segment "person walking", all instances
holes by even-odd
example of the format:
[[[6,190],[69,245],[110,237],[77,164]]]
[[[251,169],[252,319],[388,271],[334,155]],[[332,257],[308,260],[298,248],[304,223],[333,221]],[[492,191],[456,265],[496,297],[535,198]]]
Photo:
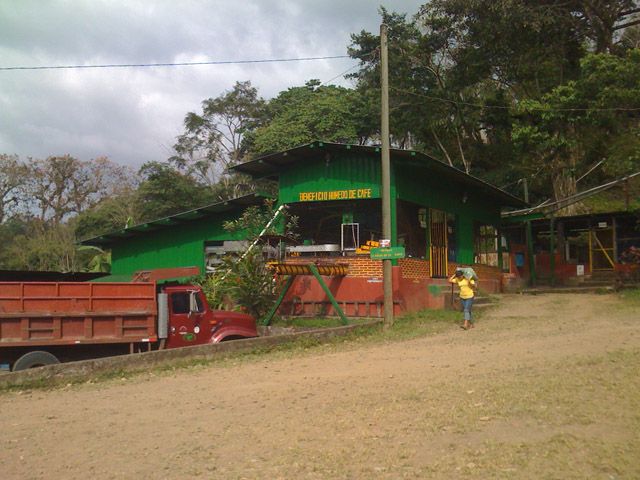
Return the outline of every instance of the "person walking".
[[[472,307],[475,295],[474,291],[476,287],[476,283],[473,277],[471,276],[467,278],[463,269],[456,269],[455,273],[449,280],[450,283],[455,284],[459,287],[459,294],[464,314],[464,324],[460,327],[466,330],[474,327],[474,323],[472,313]]]

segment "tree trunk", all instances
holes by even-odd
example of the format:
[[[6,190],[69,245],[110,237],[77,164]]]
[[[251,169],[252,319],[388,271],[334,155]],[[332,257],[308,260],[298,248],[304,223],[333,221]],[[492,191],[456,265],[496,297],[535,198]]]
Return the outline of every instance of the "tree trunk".
[[[565,170],[555,173],[552,178],[554,197],[555,201],[559,202],[557,206],[561,209],[557,212],[557,216],[574,215],[582,213],[583,208],[580,203],[575,203],[568,205],[563,200],[576,194],[577,192],[577,187],[576,178],[573,173],[569,173]]]

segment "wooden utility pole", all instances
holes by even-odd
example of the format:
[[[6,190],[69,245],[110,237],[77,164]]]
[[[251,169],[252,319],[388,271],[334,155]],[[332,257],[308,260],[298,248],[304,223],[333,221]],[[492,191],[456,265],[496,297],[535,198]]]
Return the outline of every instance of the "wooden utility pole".
[[[381,187],[382,205],[382,224],[383,238],[391,240],[392,233],[391,218],[391,187],[390,148],[388,80],[388,61],[387,24],[381,24],[380,29],[381,53],[381,155],[381,177],[382,183]],[[393,304],[392,269],[392,261],[384,258],[383,263],[384,318],[384,329],[391,327],[394,321]]]
[[[531,221],[527,219],[526,224],[526,233],[527,253],[529,269],[529,281],[531,286],[536,286],[537,281],[535,267],[535,262],[533,244],[532,228]],[[529,203],[529,199],[528,184],[526,176],[523,180],[524,195],[524,199],[527,204]]]

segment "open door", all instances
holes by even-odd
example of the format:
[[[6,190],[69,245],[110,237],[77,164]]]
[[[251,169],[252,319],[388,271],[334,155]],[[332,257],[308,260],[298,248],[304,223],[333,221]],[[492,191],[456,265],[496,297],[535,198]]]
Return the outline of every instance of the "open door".
[[[432,278],[447,278],[448,274],[447,261],[447,253],[448,247],[447,236],[447,216],[445,212],[439,210],[431,209],[430,214],[430,273]]]
[[[589,239],[590,249],[590,261],[591,271],[613,271],[615,263],[615,234],[613,226],[602,228],[596,228],[591,230]]]

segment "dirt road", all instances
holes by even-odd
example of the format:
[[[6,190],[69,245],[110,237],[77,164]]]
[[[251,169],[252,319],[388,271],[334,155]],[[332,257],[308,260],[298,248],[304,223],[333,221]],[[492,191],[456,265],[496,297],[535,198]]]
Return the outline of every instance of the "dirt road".
[[[327,479],[340,478],[640,478],[640,313],[611,295],[549,295],[532,297],[508,296],[470,332],[453,326],[443,334],[408,341],[378,344],[354,343],[219,365],[193,368],[52,390],[3,394],[0,427],[0,477],[4,479],[180,479],[203,478]]]

